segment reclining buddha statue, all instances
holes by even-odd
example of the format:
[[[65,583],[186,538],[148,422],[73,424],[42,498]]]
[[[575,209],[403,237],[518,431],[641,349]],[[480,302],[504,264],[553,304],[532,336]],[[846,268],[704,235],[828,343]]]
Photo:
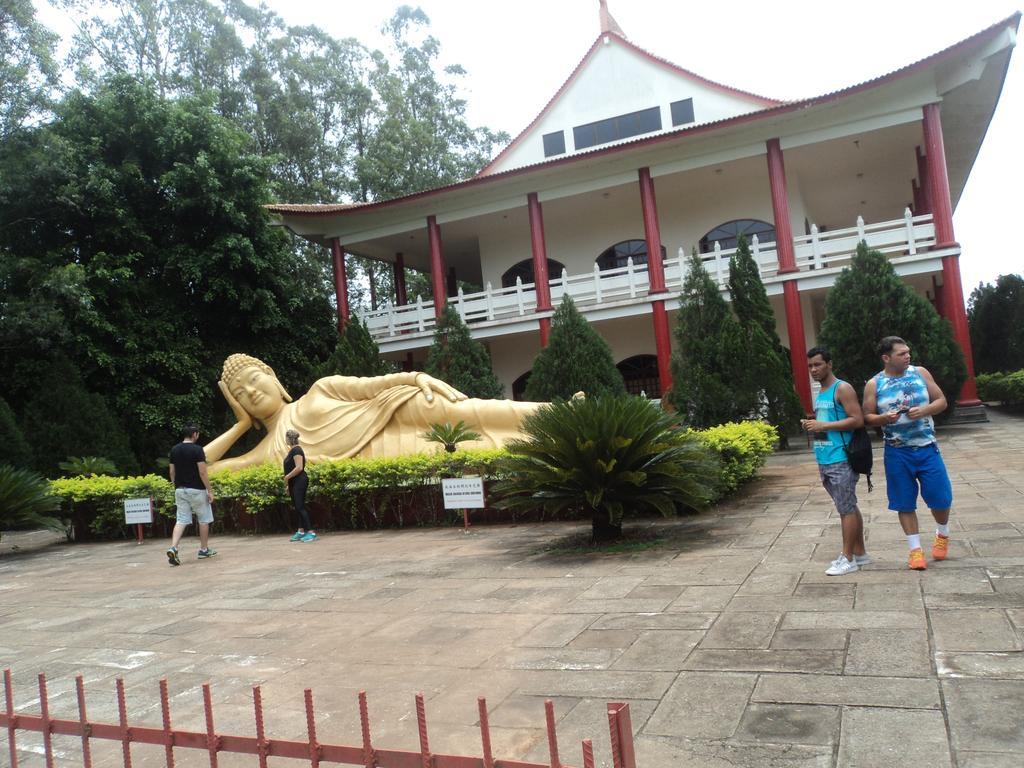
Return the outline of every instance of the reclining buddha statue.
[[[471,399],[442,381],[422,372],[405,372],[373,377],[328,376],[315,382],[306,394],[293,401],[267,363],[249,355],[233,354],[225,361],[219,387],[234,413],[238,422],[204,447],[211,470],[236,469],[283,459],[289,450],[285,435],[290,429],[300,432],[307,462],[342,458],[394,456],[434,451],[437,447],[422,437],[431,424],[462,421],[481,438],[464,444],[468,447],[500,447],[508,440],[521,437],[522,419],[542,404],[501,400]],[[266,435],[254,448],[239,457],[223,458],[230,449],[253,426],[266,428]]]

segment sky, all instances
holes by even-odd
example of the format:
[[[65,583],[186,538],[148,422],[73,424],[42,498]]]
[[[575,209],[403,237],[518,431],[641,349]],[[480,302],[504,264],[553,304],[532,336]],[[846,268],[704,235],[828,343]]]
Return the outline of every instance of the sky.
[[[610,11],[630,41],[652,53],[714,81],[781,100],[815,96],[879,76],[941,50],[1015,13],[1020,7],[1012,0],[990,0],[937,4],[867,0],[851,3],[817,0],[693,2],[689,0],[607,0]],[[599,0],[413,0],[430,17],[430,33],[440,41],[442,64],[459,64],[467,71],[461,82],[470,124],[519,134],[559,88],[599,34]],[[1024,273],[1024,254],[1009,223],[1019,220],[1020,183],[1024,177],[1024,153],[1017,138],[1024,128],[1024,51],[1014,51],[998,108],[954,216],[955,235],[962,246],[961,271],[966,298],[979,282],[992,282],[999,274]],[[390,0],[264,0],[290,25],[316,24],[336,37],[354,37],[370,49],[387,47],[379,27],[401,3]],[[44,24],[51,17],[38,3]]]

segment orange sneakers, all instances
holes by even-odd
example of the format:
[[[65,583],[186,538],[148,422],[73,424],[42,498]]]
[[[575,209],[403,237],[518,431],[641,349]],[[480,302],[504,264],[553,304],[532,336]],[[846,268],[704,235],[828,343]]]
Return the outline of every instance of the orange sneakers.
[[[924,554],[922,548],[917,548],[910,551],[909,556],[909,568],[913,570],[926,570],[927,566]]]
[[[940,534],[936,534],[932,551],[933,560],[940,561],[946,559],[948,553],[949,541],[949,537]]]

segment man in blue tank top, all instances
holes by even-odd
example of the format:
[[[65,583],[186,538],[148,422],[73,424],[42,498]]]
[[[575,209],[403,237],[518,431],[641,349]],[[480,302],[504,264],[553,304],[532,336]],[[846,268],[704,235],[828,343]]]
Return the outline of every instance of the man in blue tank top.
[[[884,461],[889,509],[897,512],[910,549],[909,568],[924,571],[927,566],[920,539],[916,510],[918,491],[938,524],[932,550],[933,560],[944,560],[948,554],[949,536],[949,516],[952,499],[951,483],[936,441],[932,416],[945,410],[948,402],[931,374],[923,367],[910,365],[910,348],[902,338],[890,335],[879,342],[878,349],[885,368],[866,383],[863,406],[866,424],[882,428],[885,446]]]
[[[842,551],[826,571],[826,575],[845,575],[872,561],[865,551],[863,535],[863,523],[856,496],[856,487],[859,477],[849,465],[843,445],[850,441],[849,433],[863,425],[863,416],[853,386],[835,377],[830,353],[825,347],[814,347],[807,353],[810,376],[822,386],[815,402],[815,416],[801,421],[802,428],[813,435],[815,455],[822,484],[833,500],[840,517],[842,533]]]

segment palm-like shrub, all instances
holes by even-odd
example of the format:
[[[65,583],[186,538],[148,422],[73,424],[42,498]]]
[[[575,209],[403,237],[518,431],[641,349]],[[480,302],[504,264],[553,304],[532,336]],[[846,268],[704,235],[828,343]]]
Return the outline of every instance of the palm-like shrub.
[[[714,495],[718,468],[710,452],[692,435],[678,428],[677,420],[642,398],[624,396],[555,401],[525,418],[522,430],[527,438],[506,444],[511,454],[503,469],[508,478],[495,486],[499,507],[515,509],[542,509],[549,514],[572,508],[583,509],[591,515],[593,540],[597,542],[620,537],[624,513],[654,510],[666,516],[685,509],[702,507]]]
[[[69,456],[66,461],[58,462],[58,468],[68,476],[118,476],[118,470],[112,461],[104,457],[90,456]]]
[[[65,527],[61,520],[52,514],[60,509],[60,498],[51,494],[48,483],[43,477],[33,472],[0,464],[0,532],[6,529],[19,528],[46,528],[58,531],[64,531]]]
[[[479,440],[482,436],[468,427],[462,420],[453,426],[449,421],[443,424],[431,424],[430,429],[421,436],[427,441],[442,444],[447,452],[451,453],[456,451],[458,442]]]

